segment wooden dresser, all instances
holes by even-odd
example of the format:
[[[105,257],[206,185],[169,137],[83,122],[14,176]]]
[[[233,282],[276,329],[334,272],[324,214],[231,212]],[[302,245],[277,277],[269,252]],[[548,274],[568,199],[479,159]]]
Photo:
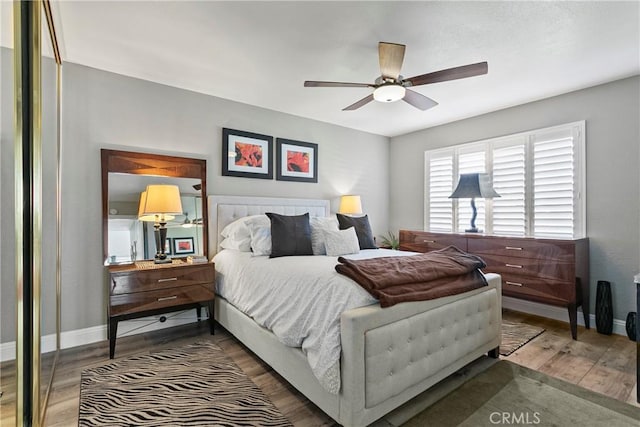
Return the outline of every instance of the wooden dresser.
[[[589,254],[588,239],[552,239],[511,237],[465,233],[443,233],[400,230],[400,250],[428,252],[452,245],[473,254],[480,256],[487,264],[485,272],[499,273],[502,277],[502,295],[530,301],[564,307],[568,309],[572,338],[577,339],[577,307],[582,306],[585,325],[589,329]]]
[[[114,358],[117,329],[117,325],[119,321],[149,316],[192,308],[196,308],[198,319],[200,319],[201,307],[205,303],[209,312],[209,326],[212,335],[214,333],[213,318],[215,291],[215,272],[213,263],[191,264],[181,261],[174,261],[174,264],[153,264],[153,261],[144,261],[126,265],[113,265],[108,267],[109,302],[108,309],[109,323],[108,330],[110,349],[110,358]]]

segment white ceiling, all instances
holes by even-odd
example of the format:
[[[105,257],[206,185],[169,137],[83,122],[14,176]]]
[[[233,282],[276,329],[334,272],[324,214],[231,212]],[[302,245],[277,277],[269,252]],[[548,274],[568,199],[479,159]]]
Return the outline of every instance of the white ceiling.
[[[626,2],[366,2],[247,2],[181,1],[131,2],[61,1],[53,4],[61,36],[63,59],[72,62],[381,135],[393,136],[627,77],[640,74],[640,2]],[[384,104],[373,102],[356,111],[346,112],[340,110],[370,93],[369,88],[303,88],[304,79],[370,83],[379,75],[377,44],[380,40],[408,45],[401,74],[408,77],[474,62],[489,61],[489,75],[417,87],[418,91],[436,100],[441,105],[423,112],[403,102]]]

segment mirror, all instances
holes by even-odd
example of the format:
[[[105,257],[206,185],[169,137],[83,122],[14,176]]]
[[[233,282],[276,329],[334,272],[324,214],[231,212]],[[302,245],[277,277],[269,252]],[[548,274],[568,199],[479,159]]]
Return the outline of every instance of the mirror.
[[[53,33],[49,30],[52,24],[50,12],[43,3],[43,19],[41,19],[41,38],[42,42],[41,63],[41,121],[42,165],[42,204],[48,207],[42,216],[42,232],[41,236],[43,248],[58,248],[58,215],[56,211],[58,204],[58,156],[60,127],[59,102],[60,91],[59,82],[60,67],[57,56],[57,50],[54,46]],[[40,392],[41,412],[40,419],[44,418],[48,396],[54,372],[58,348],[59,312],[59,303],[57,278],[58,250],[43,250],[41,263],[40,316],[40,334],[41,338],[40,351]]]
[[[177,185],[180,190],[183,214],[177,215],[167,223],[167,244],[164,251],[171,257],[183,257],[191,255],[199,255],[208,256],[207,243],[206,160],[102,149],[103,243],[104,265],[127,263],[136,261],[153,259],[156,252],[153,223],[140,221],[137,219],[140,195],[150,184],[166,184]]]

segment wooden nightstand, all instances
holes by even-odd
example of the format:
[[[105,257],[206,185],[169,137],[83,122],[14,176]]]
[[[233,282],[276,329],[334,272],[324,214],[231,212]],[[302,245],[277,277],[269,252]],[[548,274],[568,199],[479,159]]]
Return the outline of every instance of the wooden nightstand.
[[[109,323],[108,330],[110,350],[110,358],[114,358],[118,322],[121,321],[192,308],[196,308],[199,320],[201,307],[206,304],[208,309],[210,333],[214,333],[215,270],[213,263],[191,264],[175,259],[173,264],[153,264],[153,261],[144,261],[126,265],[114,265],[108,267],[109,301],[108,309]]]

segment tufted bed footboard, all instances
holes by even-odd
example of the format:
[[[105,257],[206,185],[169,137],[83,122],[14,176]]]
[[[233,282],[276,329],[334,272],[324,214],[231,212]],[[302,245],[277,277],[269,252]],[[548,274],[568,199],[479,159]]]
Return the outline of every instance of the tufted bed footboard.
[[[324,390],[309,368],[306,358],[300,349],[283,346],[270,331],[261,327],[222,298],[216,298],[215,319],[327,414],[344,426],[365,426],[373,422],[473,361],[500,345],[501,306],[500,275],[487,274],[489,286],[466,293],[429,301],[405,303],[383,309],[378,306],[371,306],[354,309],[344,313],[341,319],[341,336],[342,354],[341,363],[342,389],[339,395],[332,395]]]

